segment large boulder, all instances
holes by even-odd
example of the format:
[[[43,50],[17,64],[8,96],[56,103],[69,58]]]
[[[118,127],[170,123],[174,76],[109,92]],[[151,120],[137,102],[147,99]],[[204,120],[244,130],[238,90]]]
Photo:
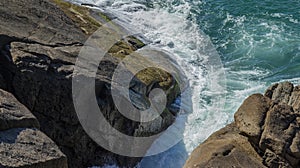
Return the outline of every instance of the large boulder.
[[[15,168],[41,168],[39,167],[48,168],[67,168],[67,159],[65,155],[61,152],[54,142],[43,133],[38,130],[39,126],[39,123],[35,116],[33,116],[29,110],[23,105],[11,94],[7,92],[0,89],[0,167]]]
[[[300,99],[299,86],[294,87],[292,83],[286,82],[276,84],[267,89],[265,95],[255,94],[246,99],[236,113],[234,117],[235,121],[212,135],[192,153],[185,166],[186,168],[199,167],[272,167],[277,167],[296,168],[300,167],[299,147],[300,141],[300,118],[299,103]]]
[[[15,128],[4,131],[0,131],[0,167],[11,168],[67,168],[67,159],[65,155],[61,152],[54,142],[43,133],[36,129],[22,128]]]
[[[0,89],[0,131],[1,131],[14,128],[39,128],[39,123],[35,116],[33,116],[31,112],[15,98],[12,94],[7,92]]]
[[[254,94],[245,100],[243,104],[234,115],[235,119],[235,123],[241,132],[249,137],[250,137],[257,142],[258,142],[259,139],[262,131],[262,126],[264,123],[264,121],[266,113],[270,106],[270,99],[260,94]]]
[[[185,168],[203,168],[208,167],[206,168],[225,167],[241,167],[242,164],[244,167],[251,168],[255,167],[260,168],[266,167],[262,163],[262,159],[256,152],[251,145],[251,144],[246,137],[239,134],[239,130],[236,128],[234,124],[231,124],[218,131],[212,135],[202,144],[197,148],[194,151],[186,163]]]
[[[111,20],[99,11],[76,5],[60,0],[8,0],[0,2],[0,87],[12,92],[22,104],[26,106],[39,120],[41,130],[54,140],[68,158],[69,166],[78,168],[96,165],[101,166],[105,164],[116,163],[122,166],[135,166],[141,158],[130,158],[117,155],[104,149],[93,141],[86,133],[78,120],[74,107],[72,96],[72,84],[74,65],[78,55],[86,40],[104,23]],[[110,92],[111,82],[114,70],[125,57],[144,45],[140,39],[130,36],[116,43],[108,52],[99,66],[96,79],[96,93],[99,106],[107,120],[114,128],[130,136],[147,136],[156,134],[168,128],[175,121],[176,111],[172,111],[170,106],[180,93],[178,85],[170,74],[162,71],[149,69],[141,72],[133,77],[131,92],[144,99],[136,99],[143,107],[150,103],[147,99],[148,95],[153,88],[162,88],[167,94],[167,108],[156,121],[148,123],[135,122],[123,116],[116,107]],[[133,66],[142,63],[134,61]],[[145,65],[150,63],[146,61],[141,62]],[[144,147],[145,149],[152,144],[148,144]],[[128,144],[129,149],[134,147]]]

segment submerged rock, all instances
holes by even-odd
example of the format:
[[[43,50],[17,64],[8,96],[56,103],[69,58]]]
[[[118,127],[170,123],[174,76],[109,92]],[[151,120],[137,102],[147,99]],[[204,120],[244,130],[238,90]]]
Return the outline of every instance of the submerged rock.
[[[185,168],[199,167],[270,167],[272,168],[277,167],[296,168],[300,167],[300,157],[299,153],[300,149],[300,140],[299,136],[300,132],[300,114],[299,107],[300,97],[299,86],[294,87],[290,82],[285,82],[274,85],[267,89],[265,95],[255,94],[247,98],[235,114],[235,121],[219,131],[216,132],[212,135],[192,153],[185,165]]]

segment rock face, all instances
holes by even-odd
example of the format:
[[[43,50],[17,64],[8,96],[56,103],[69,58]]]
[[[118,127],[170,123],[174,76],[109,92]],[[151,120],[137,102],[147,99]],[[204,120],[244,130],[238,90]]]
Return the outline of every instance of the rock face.
[[[233,123],[218,131],[212,135],[192,153],[185,166],[186,168],[199,167],[266,167],[275,168],[279,167],[294,168],[300,167],[300,113],[299,109],[300,97],[299,86],[294,87],[292,83],[284,82],[272,86],[268,88],[264,96],[260,94],[255,94],[247,98],[235,114]]]
[[[65,155],[61,152],[54,142],[43,133],[35,129],[16,128],[5,131],[0,131],[0,167],[15,168],[21,167],[39,168],[67,168],[67,159]]]
[[[55,142],[67,157],[69,166],[76,168],[115,163],[124,166],[134,166],[140,158],[130,158],[116,155],[99,146],[86,134],[78,120],[72,100],[72,82],[74,65],[79,52],[87,38],[103,24],[110,19],[98,11],[68,3],[61,0],[8,0],[0,2],[0,88],[10,92],[35,115],[40,123],[40,129]],[[109,51],[104,61],[100,63],[96,79],[96,93],[99,106],[107,119],[112,126],[122,132],[132,136],[152,135],[165,129],[173,123],[176,114],[172,111],[167,109],[162,113],[160,119],[153,124],[143,124],[129,120],[121,114],[115,106],[110,91],[110,84],[113,73],[119,62],[127,55],[144,45],[140,40],[134,37],[127,37],[114,45]],[[164,89],[168,95],[167,106],[171,104],[179,94],[180,90],[172,77],[162,71],[146,71],[138,74],[134,79],[133,93],[137,94],[142,97],[146,97],[154,86]],[[20,120],[19,124],[27,126],[30,116],[26,118],[11,117],[11,120]],[[4,124],[0,123],[0,127],[10,127],[10,121]],[[33,126],[37,126],[36,122],[30,122]],[[152,76],[144,78],[151,72]],[[147,100],[142,100],[145,105]]]
[[[16,98],[11,94],[7,92],[0,89],[0,167],[15,168],[23,167],[38,168],[55,168],[67,168],[67,159],[65,155],[61,152],[54,142],[43,133],[38,130],[39,126],[39,122],[30,112],[26,107],[16,100]]]
[[[13,95],[5,91],[1,90],[0,91],[0,131],[15,128],[39,128],[39,123],[37,120],[26,107],[19,102],[17,100]]]

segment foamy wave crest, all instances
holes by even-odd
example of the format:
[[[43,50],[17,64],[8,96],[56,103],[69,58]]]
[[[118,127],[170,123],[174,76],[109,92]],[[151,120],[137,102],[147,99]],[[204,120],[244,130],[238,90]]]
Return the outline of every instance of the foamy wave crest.
[[[198,26],[190,16],[191,5],[197,1],[191,3],[183,0],[177,1],[175,5],[172,0],[150,2],[145,0],[137,2],[129,0],[73,0],[73,2],[80,3],[90,3],[101,7],[105,6],[105,12],[110,12],[117,18],[117,22],[136,34],[145,36],[150,46],[163,50],[169,53],[175,58],[187,75],[190,80],[190,85],[192,88],[193,113],[188,116],[179,116],[178,121],[182,117],[188,117],[186,128],[184,135],[184,141],[168,151],[156,156],[146,158],[140,163],[139,167],[149,167],[154,159],[156,164],[155,167],[163,167],[172,163],[173,167],[182,167],[189,153],[206,138],[213,132],[226,124],[229,117],[224,110],[225,74],[218,54],[208,36],[201,32]]]

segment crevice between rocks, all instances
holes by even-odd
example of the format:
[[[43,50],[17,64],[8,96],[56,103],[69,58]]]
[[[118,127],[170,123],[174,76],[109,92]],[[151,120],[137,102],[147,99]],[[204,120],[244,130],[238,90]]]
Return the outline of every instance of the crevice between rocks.
[[[7,35],[0,34],[0,47],[3,48],[3,46],[8,45],[10,45],[10,43],[15,42],[21,42],[29,44],[38,44],[44,46],[55,48],[58,47],[75,46],[81,46],[85,45],[79,42],[75,42],[67,44],[63,43],[48,44],[36,41],[26,38],[19,38],[11,36],[7,36]]]

